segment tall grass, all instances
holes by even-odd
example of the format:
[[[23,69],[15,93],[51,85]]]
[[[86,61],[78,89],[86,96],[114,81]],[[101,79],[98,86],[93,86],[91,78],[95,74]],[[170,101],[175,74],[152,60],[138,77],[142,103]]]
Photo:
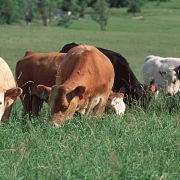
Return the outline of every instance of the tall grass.
[[[0,167],[1,171],[0,176],[3,179],[81,179],[156,179],[160,178],[179,179],[179,153],[178,149],[179,145],[178,133],[179,114],[159,111],[152,110],[145,111],[139,108],[135,108],[129,111],[122,117],[114,115],[105,115],[101,118],[74,117],[71,121],[66,122],[63,126],[57,129],[53,128],[49,125],[43,122],[43,118],[48,116],[47,110],[43,110],[40,117],[34,119],[25,127],[21,124],[22,116],[18,114],[19,108],[17,104],[11,116],[11,121],[8,125],[0,127],[0,145],[0,160],[1,162]]]
[[[75,117],[57,129],[44,122],[50,116],[47,106],[44,107],[39,117],[32,117],[30,122],[26,116],[27,124],[23,125],[22,108],[21,103],[18,101],[14,107],[8,125],[0,125],[0,179],[179,179],[180,145],[179,123],[180,117],[180,96],[168,97],[160,94],[158,98],[152,100],[148,109],[144,110],[137,106],[131,109],[127,107],[126,114],[122,117],[105,114],[100,118]],[[180,46],[179,41],[180,27],[179,23],[180,9],[169,9],[175,1],[168,2],[168,6],[162,3],[157,8],[152,4],[147,4],[141,15],[144,17],[144,20],[138,20],[127,14],[125,9],[112,10],[109,20],[108,28],[106,32],[100,32],[98,27],[88,16],[84,19],[76,22],[72,25],[70,29],[66,29],[53,26],[45,27],[38,25],[24,26],[26,25],[0,26],[0,55],[7,61],[14,72],[16,63],[24,54],[27,49],[31,49],[37,52],[59,51],[64,44],[75,41],[94,45],[114,50],[126,57],[138,78],[143,82],[141,70],[145,56],[151,54],[155,54],[163,56],[175,56],[179,57],[179,52]]]

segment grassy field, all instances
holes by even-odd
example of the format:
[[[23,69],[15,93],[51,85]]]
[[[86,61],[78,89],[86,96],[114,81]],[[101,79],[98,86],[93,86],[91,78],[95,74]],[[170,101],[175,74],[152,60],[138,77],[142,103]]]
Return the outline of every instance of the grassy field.
[[[180,130],[179,126],[180,118],[180,97],[178,96],[171,99],[162,97],[152,102],[148,110],[145,111],[138,107],[131,109],[127,108],[127,112],[122,118],[115,115],[105,115],[101,118],[82,118],[76,117],[66,123],[61,127],[56,129],[44,123],[44,119],[50,116],[47,108],[44,108],[39,117],[35,118],[24,127],[22,124],[22,107],[19,101],[17,102],[11,115],[9,124],[0,126],[0,179],[111,179],[180,179]],[[46,27],[35,24],[28,26],[23,24],[19,25],[0,25],[0,56],[6,60],[14,72],[16,63],[24,54],[26,50],[30,49],[37,52],[59,51],[63,45],[70,42],[74,42],[90,44],[116,51],[120,53],[127,58],[128,62],[140,81],[143,82],[141,70],[145,56],[152,54],[163,56],[171,56],[180,57],[180,26],[179,22],[180,12],[180,5],[179,0],[172,0],[167,3],[161,3],[159,7],[154,3],[147,4],[140,14],[135,17],[126,14],[126,9],[113,9],[110,14],[107,31],[101,32],[98,25],[88,17],[75,21],[69,29],[58,27],[54,25]],[[136,18],[143,15],[143,18]]]

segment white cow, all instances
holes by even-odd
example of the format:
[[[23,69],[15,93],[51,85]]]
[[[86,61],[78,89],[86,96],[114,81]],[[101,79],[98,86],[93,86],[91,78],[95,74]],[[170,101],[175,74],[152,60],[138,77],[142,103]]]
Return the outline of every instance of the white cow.
[[[18,87],[16,87],[16,84],[12,73],[7,63],[0,57],[0,121],[5,122],[9,119],[7,118],[9,118],[13,103],[14,103],[17,97],[18,96],[22,93],[22,89]]]
[[[167,57],[163,57],[151,55],[152,56],[147,56],[145,59],[143,69],[144,83],[147,84],[151,84],[151,82],[155,81],[155,85],[157,86],[157,89],[161,89],[166,93],[172,95],[176,94],[179,90],[180,92],[180,85],[179,70],[178,72],[180,65],[180,58]]]

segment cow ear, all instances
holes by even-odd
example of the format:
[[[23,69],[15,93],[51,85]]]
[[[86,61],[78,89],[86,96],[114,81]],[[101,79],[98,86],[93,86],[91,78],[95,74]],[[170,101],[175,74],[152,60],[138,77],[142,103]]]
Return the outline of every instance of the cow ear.
[[[155,85],[151,85],[150,87],[150,91],[155,92],[157,91],[155,90],[157,90]]]
[[[180,80],[180,66],[176,67],[174,70],[176,73],[179,80]]]
[[[40,93],[40,97],[45,100],[47,100],[51,91],[52,88],[44,85],[39,85],[37,87],[37,91]]]
[[[86,86],[79,86],[75,88],[74,92],[77,97],[78,95],[80,100],[84,98],[84,96],[83,96],[86,88],[84,87]]]
[[[120,98],[121,96],[124,100],[124,93],[120,93]]]
[[[150,83],[150,87],[149,88],[151,92],[156,92],[157,89],[155,83],[155,79],[153,79]]]
[[[8,97],[15,101],[18,96],[22,94],[22,89],[18,87],[14,88],[12,88],[6,91],[5,93],[5,97]]]
[[[125,88],[124,86],[120,88],[119,92],[121,93],[125,93],[127,91],[126,86]]]

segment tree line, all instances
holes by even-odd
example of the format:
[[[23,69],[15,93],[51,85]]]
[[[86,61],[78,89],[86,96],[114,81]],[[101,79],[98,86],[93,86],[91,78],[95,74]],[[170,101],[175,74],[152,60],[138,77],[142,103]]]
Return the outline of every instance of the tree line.
[[[162,1],[169,1],[167,0],[0,0],[0,24],[10,24],[14,22],[26,21],[27,25],[35,20],[42,20],[43,25],[47,26],[49,22],[53,21],[55,19],[57,20],[57,24],[67,27],[71,24],[72,20],[85,17],[84,16],[87,8],[91,8],[91,15],[92,19],[99,23],[102,30],[104,30],[107,24],[108,12],[109,8],[116,7],[116,8],[127,7],[127,12],[132,13],[140,12],[142,7],[145,2],[150,1],[156,1],[158,4]]]

